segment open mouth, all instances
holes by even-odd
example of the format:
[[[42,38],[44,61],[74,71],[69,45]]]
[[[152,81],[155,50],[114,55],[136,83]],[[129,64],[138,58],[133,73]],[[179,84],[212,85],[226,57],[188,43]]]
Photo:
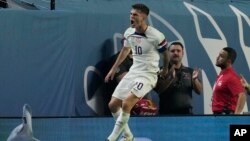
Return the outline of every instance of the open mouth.
[[[132,26],[134,23],[134,21],[132,20],[130,22]]]

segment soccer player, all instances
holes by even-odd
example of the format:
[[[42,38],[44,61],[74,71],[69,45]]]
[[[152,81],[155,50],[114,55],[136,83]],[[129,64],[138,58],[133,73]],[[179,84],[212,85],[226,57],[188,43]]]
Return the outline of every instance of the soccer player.
[[[136,103],[146,94],[155,87],[157,80],[157,74],[159,71],[159,64],[160,56],[159,52],[163,53],[164,61],[164,66],[163,70],[158,74],[163,77],[167,74],[169,61],[168,54],[167,49],[166,51],[167,42],[164,35],[159,31],[153,27],[149,26],[146,21],[149,13],[149,9],[146,5],[142,4],[133,4],[130,13],[130,20],[131,26],[125,31],[124,36],[124,45],[116,61],[105,78],[105,83],[113,79],[118,67],[123,61],[132,49],[133,60],[133,64],[130,69],[128,73],[124,76],[116,88],[109,103],[109,108],[112,114],[116,121],[114,128],[112,132],[107,139],[109,141],[115,141],[123,131],[122,141],[133,141],[133,135],[130,130],[128,124],[127,124],[130,117],[131,110]]]
[[[228,47],[224,47],[220,52],[216,60],[216,66],[220,67],[221,71],[217,78],[213,88],[212,106],[212,110],[214,114],[240,114],[243,110],[246,99],[246,94],[245,94],[243,86],[242,86],[240,78],[233,68],[233,64],[237,56],[237,55],[236,51],[232,48]]]

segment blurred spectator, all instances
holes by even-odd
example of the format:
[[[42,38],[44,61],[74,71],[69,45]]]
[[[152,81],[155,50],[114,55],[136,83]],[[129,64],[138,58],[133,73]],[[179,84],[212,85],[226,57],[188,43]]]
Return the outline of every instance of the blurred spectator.
[[[169,49],[168,47],[170,59],[169,69],[169,73],[172,73],[173,77],[171,81],[171,83],[166,86],[165,85],[166,89],[161,92],[160,92],[156,90],[159,94],[159,114],[163,115],[170,114],[193,114],[192,109],[192,90],[194,90],[199,95],[202,91],[202,85],[199,79],[198,80],[199,73],[199,69],[193,69],[189,67],[184,66],[182,63],[182,59],[184,55],[184,48],[181,42],[177,41],[171,43]]]

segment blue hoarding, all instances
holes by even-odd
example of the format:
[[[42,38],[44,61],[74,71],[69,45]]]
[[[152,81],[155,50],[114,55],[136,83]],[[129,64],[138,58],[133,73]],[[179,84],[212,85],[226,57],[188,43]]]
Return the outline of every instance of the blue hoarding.
[[[0,25],[1,29],[0,36],[0,116],[6,117],[15,116],[19,116],[19,109],[25,103],[29,103],[33,109],[33,116],[86,116],[105,115],[110,114],[107,107],[107,104],[111,96],[112,88],[103,83],[103,79],[111,65],[109,61],[110,57],[116,53],[121,47],[120,41],[124,31],[129,25],[129,19],[130,5],[138,1],[85,1],[83,9],[73,10],[59,10],[51,11],[43,10],[39,11],[19,10],[8,10],[0,9]],[[226,46],[230,46],[236,49],[239,54],[234,66],[237,72],[243,74],[250,82],[250,40],[248,40],[250,20],[249,18],[250,12],[249,4],[245,2],[240,3],[236,2],[226,1],[221,2],[213,1],[206,2],[204,1],[173,1],[144,1],[152,9],[148,18],[148,23],[162,31],[169,41],[180,40],[185,44],[185,55],[183,63],[188,66],[193,67],[198,67],[202,69],[202,79],[204,90],[202,95],[200,96],[194,94],[193,98],[194,114],[211,114],[211,103],[212,89],[216,76],[220,72],[219,68],[215,66],[215,61],[220,49]],[[243,111],[248,111],[248,103]],[[157,95],[152,92],[154,97],[157,101]]]

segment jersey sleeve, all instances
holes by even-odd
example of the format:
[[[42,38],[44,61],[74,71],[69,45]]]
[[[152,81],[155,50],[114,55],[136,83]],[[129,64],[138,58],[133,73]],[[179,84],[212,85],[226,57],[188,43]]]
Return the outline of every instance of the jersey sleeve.
[[[158,42],[157,49],[159,52],[163,52],[167,49],[167,45],[168,43],[163,33],[159,32],[158,37],[158,41],[157,39]]]
[[[133,28],[129,28],[125,31],[123,41],[123,46],[126,47],[131,47],[131,46],[128,41],[128,37],[132,34],[134,33],[134,29]]]

